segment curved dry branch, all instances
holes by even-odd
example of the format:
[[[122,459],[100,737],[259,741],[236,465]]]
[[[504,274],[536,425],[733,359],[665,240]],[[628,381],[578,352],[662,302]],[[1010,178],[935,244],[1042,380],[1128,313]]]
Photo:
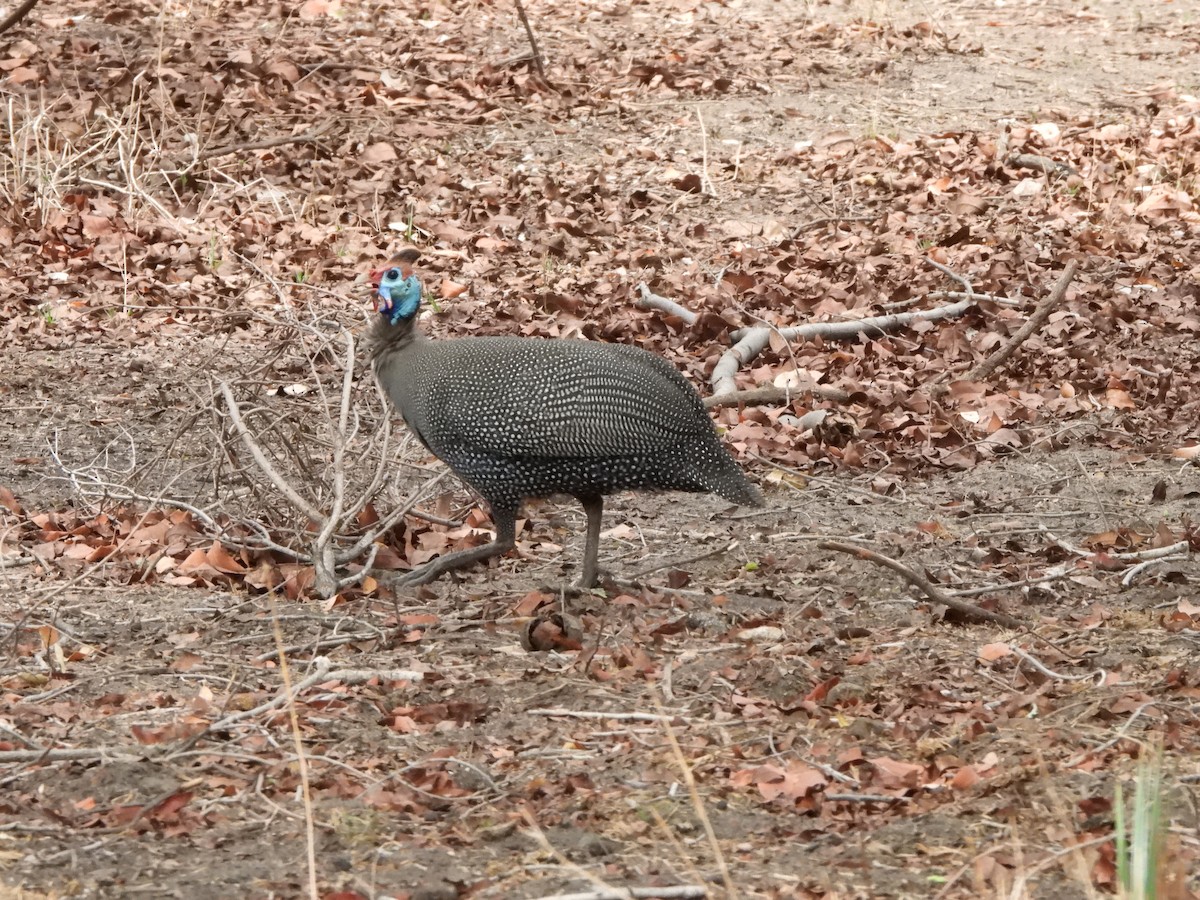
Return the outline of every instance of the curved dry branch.
[[[1006,614],[990,611],[953,597],[913,570],[894,559],[861,546],[837,541],[821,541],[817,546],[821,549],[831,550],[857,556],[891,569],[920,590],[933,602],[950,608],[971,619],[987,621],[1004,627],[1023,630],[1027,626],[1022,621]]]

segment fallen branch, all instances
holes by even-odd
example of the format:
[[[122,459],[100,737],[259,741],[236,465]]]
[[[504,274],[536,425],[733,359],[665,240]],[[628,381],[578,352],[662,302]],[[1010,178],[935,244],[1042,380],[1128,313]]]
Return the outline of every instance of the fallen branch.
[[[2,34],[16,25],[35,7],[38,0],[26,0],[21,4],[0,23],[0,34]]]
[[[736,375],[740,368],[756,358],[768,344],[771,332],[766,328],[754,328],[745,332],[744,336],[722,355],[710,376],[713,395],[718,396],[731,393],[737,390],[736,383]]]
[[[950,300],[955,301],[967,299],[972,299],[977,302],[984,301],[1003,306],[1013,307],[1022,305],[1022,301],[1005,296],[987,293],[951,291],[933,291],[926,295],[924,299],[931,300]]]
[[[1149,560],[1160,560],[1179,555],[1186,555],[1190,546],[1188,541],[1180,541],[1166,546],[1137,551],[1102,553],[1086,550],[1076,546],[1058,537],[1052,532],[1043,527],[1038,530],[1043,532],[1049,540],[1065,551],[1088,560],[1093,560],[1100,556],[1104,556],[1108,559],[1118,561],[1141,562]]]
[[[1051,175],[1079,175],[1078,171],[1069,165],[1049,158],[1037,155],[1015,153],[1006,158],[1006,164],[1015,168],[1025,168]]]
[[[314,143],[326,132],[331,125],[327,124],[321,127],[298,135],[278,137],[229,145],[199,152],[193,162],[197,163],[220,157],[249,151],[265,149],[288,145]]]
[[[1086,681],[1091,680],[1096,682],[1096,686],[1103,686],[1107,678],[1107,673],[1102,669],[1082,675],[1069,675],[1057,672],[1051,669],[1035,657],[1018,647],[1010,647],[1012,652],[1042,674],[1055,680],[1064,681]]]
[[[880,336],[916,321],[932,321],[961,315],[975,304],[976,300],[971,299],[935,309],[870,317],[839,322],[825,322],[771,329],[760,327],[737,330],[730,336],[738,342],[722,356],[710,377],[714,396],[736,391],[736,373],[751,362],[766,348],[773,332],[788,341],[816,338],[842,340],[864,336]]]
[[[751,389],[732,391],[704,398],[703,403],[707,409],[740,405],[751,405],[789,403],[797,397],[806,394],[812,394],[828,400],[843,403],[850,401],[851,393],[839,388],[816,384],[811,384],[805,387],[789,388],[781,388],[770,384]]]
[[[936,321],[960,316],[972,307],[983,295],[974,295],[956,303],[931,309],[846,320],[835,322],[821,322],[775,329],[775,333],[788,340],[818,337],[835,340],[842,340],[865,336],[878,337],[918,321]],[[764,328],[734,330],[731,336],[736,340],[740,340],[748,333],[756,331],[770,331]]]
[[[841,216],[835,215],[825,216],[814,219],[793,227],[790,236],[793,240],[804,232],[831,224],[839,224],[845,222],[871,222],[880,218],[879,214],[873,215]]]
[[[968,372],[962,380],[970,382],[977,382],[985,379],[1009,358],[1024,341],[1043,325],[1053,310],[1061,303],[1077,269],[1075,261],[1070,261],[1064,269],[1051,294],[1040,303],[1024,325],[1003,345],[982,362]],[[936,385],[931,388],[931,393],[939,394],[949,389],[944,385]]]
[[[736,343],[723,354],[710,376],[712,395],[707,406],[723,406],[741,402],[755,402],[748,399],[725,401],[719,398],[737,393],[736,373],[753,360],[766,348],[773,332],[788,341],[818,338],[833,340],[846,340],[866,335],[879,336],[918,321],[933,321],[960,316],[985,296],[970,294],[958,302],[932,309],[898,313],[836,322],[823,322],[777,328],[758,327],[739,329],[731,333],[731,337]],[[690,326],[696,323],[698,316],[671,299],[652,293],[644,282],[637,286],[639,296],[635,303],[638,308],[657,311],[679,318]],[[833,388],[814,387],[805,390],[823,397],[843,402],[848,399],[848,395]],[[764,394],[758,402],[779,402],[779,394]]]
[[[967,618],[985,621],[1008,628],[1025,630],[1026,624],[1015,618],[1006,614],[990,611],[955,598],[922,576],[896,560],[861,546],[835,541],[822,541],[817,546],[822,549],[831,550],[856,556],[893,570],[914,586],[918,588],[933,602],[954,610]]]
[[[704,898],[709,896],[709,889],[702,885],[684,885],[675,887],[617,888],[609,888],[590,891],[549,895],[537,899],[540,900],[641,900],[646,897],[650,900],[690,900],[690,898]]]
[[[1133,566],[1125,572],[1121,580],[1122,588],[1129,588],[1142,573],[1154,567],[1173,562],[1187,561],[1188,557],[1187,552],[1159,559],[1150,559]]]
[[[675,301],[652,292],[644,282],[638,284],[637,289],[639,296],[634,305],[640,309],[660,311],[667,315],[679,318],[689,326],[694,325],[698,318],[697,314],[687,309]]]
[[[616,721],[639,721],[648,722],[673,721],[682,717],[678,715],[634,712],[627,713],[617,712],[587,711],[579,711],[560,708],[543,708],[526,711],[526,715],[588,719],[610,719]]]

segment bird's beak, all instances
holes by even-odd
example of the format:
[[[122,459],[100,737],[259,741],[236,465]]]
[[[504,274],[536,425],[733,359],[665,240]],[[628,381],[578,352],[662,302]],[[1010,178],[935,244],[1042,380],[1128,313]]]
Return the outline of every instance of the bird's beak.
[[[373,286],[378,287],[381,282],[383,274],[386,270],[381,268],[370,272],[370,279]]]

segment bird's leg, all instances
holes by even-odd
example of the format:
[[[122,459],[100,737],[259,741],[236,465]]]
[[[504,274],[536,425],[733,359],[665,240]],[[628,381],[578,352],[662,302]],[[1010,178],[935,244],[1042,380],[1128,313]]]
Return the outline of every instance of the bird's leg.
[[[391,587],[404,587],[426,584],[451,571],[464,568],[507,552],[515,546],[515,529],[516,509],[492,507],[491,512],[496,528],[496,538],[491,542],[481,546],[458,551],[438,557],[420,568],[391,580]]]
[[[586,589],[594,587],[597,581],[597,565],[603,506],[603,497],[599,495],[579,497],[584,509],[587,520],[587,531],[585,543],[584,558],[580,587]]]

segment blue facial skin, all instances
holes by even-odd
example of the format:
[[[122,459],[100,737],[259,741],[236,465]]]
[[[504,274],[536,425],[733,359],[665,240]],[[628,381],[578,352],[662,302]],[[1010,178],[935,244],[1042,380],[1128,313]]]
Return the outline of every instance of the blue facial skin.
[[[411,318],[415,315],[419,307],[421,296],[421,286],[416,274],[409,274],[406,279],[399,268],[389,268],[381,277],[377,293],[382,300],[380,310],[392,325]]]

